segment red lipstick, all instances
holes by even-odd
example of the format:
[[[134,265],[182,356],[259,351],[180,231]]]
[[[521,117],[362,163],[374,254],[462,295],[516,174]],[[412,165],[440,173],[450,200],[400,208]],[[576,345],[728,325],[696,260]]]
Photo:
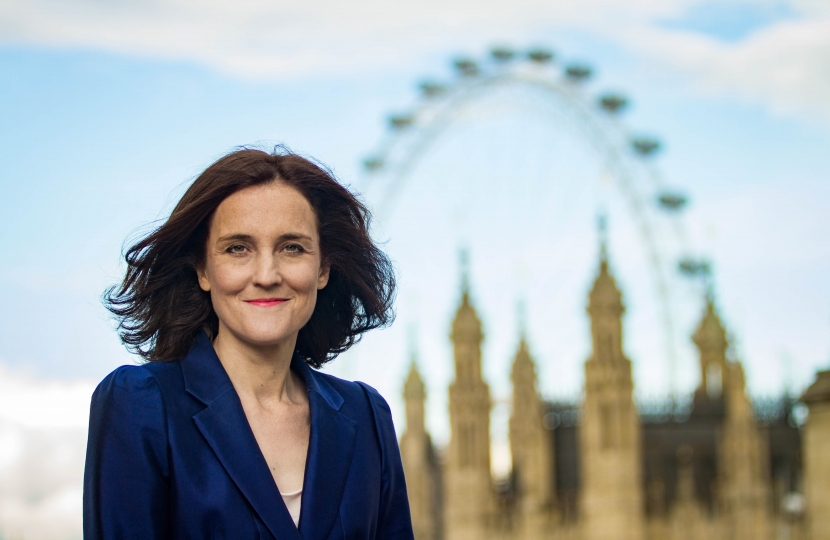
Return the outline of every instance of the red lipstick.
[[[278,305],[284,303],[289,299],[283,298],[256,298],[258,299],[245,300],[245,302],[256,306],[263,307],[270,307]]]

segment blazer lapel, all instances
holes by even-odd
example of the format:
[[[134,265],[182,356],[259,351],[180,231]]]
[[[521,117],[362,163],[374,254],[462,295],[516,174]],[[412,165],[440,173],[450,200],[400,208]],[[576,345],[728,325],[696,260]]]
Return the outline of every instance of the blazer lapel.
[[[299,530],[304,539],[315,540],[326,538],[337,517],[353,454],[356,426],[355,421],[339,412],[344,400],[326,381],[324,377],[310,368],[296,356],[291,366],[304,378],[308,390],[311,419],[311,433],[304,482]]]
[[[272,475],[249,425],[240,401],[207,336],[200,334],[190,352],[182,361],[186,391],[205,404],[206,408],[193,417],[198,428],[231,478],[276,539],[302,540],[283,502]]]

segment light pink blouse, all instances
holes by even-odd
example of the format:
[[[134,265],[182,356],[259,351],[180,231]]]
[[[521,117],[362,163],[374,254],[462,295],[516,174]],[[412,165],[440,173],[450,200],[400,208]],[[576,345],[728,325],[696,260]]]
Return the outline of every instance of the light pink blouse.
[[[301,505],[302,487],[300,490],[288,493],[280,493],[287,508],[296,527],[298,525],[300,515]]]

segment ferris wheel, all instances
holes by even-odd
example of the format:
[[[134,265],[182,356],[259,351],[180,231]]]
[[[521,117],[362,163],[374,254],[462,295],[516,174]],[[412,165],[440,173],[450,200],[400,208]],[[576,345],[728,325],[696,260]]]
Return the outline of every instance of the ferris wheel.
[[[631,101],[619,92],[591,92],[590,84],[595,72],[587,65],[579,63],[561,65],[549,49],[539,48],[523,51],[497,46],[484,58],[460,57],[452,61],[453,74],[444,80],[425,80],[419,84],[420,97],[406,112],[389,115],[386,131],[375,148],[363,161],[362,190],[372,194],[375,212],[381,221],[393,213],[403,192],[418,181],[418,169],[451,133],[470,120],[469,111],[493,105],[487,97],[498,96],[501,101],[517,101],[556,122],[567,116],[570,132],[587,143],[602,171],[599,180],[613,186],[613,196],[626,207],[648,261],[654,293],[658,301],[671,394],[675,394],[677,351],[675,292],[674,281],[678,279],[702,288],[708,295],[711,284],[711,268],[708,261],[695,255],[683,220],[689,200],[683,191],[665,180],[658,166],[662,145],[658,138],[638,134],[627,127],[622,117]],[[604,209],[598,208],[595,213],[604,217]]]

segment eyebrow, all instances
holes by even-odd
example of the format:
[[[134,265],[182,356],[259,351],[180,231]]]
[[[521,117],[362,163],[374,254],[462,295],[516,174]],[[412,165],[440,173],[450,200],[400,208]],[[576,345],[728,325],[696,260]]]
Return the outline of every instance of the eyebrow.
[[[216,242],[239,241],[253,242],[254,238],[251,235],[240,233],[230,235],[221,237]],[[279,236],[277,240],[280,242],[288,240],[312,240],[311,236],[299,233],[286,233]]]

